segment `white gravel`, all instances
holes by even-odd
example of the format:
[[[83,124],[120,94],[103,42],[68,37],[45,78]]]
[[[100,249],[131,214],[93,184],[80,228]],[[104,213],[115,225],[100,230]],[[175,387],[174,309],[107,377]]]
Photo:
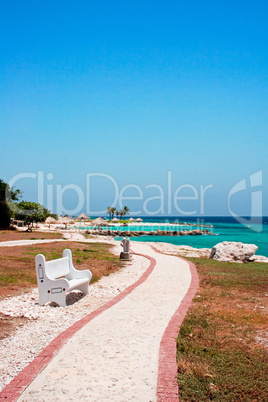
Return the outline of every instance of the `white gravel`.
[[[67,307],[38,306],[38,293],[37,288],[29,293],[23,294],[17,297],[8,298],[0,301],[0,312],[12,317],[25,317],[30,320],[24,325],[18,328],[11,336],[0,341],[0,361],[1,365],[0,372],[0,390],[6,385],[26,366],[59,334],[77,321],[107,302],[137,280],[147,268],[149,264],[149,260],[139,256],[134,256],[133,260],[119,271],[101,279],[100,281],[90,285],[90,294],[82,298],[81,292],[74,291],[67,296]]]
[[[154,247],[159,251],[166,254],[170,254],[175,255],[189,257],[194,257],[198,258],[203,257],[209,257],[211,252],[211,249],[207,248],[203,248],[199,249],[184,245],[175,245],[168,243],[158,242],[154,243],[152,242],[147,243],[151,245]]]
[[[24,240],[10,241],[0,242],[0,247],[9,247],[20,246],[31,245],[39,243],[49,243],[65,241],[64,239],[49,239],[43,240],[39,239],[35,239],[33,240]]]

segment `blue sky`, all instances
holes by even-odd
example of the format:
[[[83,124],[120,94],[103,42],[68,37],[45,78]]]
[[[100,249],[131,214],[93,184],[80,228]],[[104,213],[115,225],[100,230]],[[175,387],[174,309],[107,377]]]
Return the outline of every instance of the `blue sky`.
[[[62,203],[65,212],[77,209],[94,215],[113,203],[119,206],[113,180],[122,196],[141,198],[121,201],[143,216],[145,201],[147,210],[153,213],[179,215],[181,211],[207,215],[228,215],[228,194],[235,184],[245,178],[247,189],[234,194],[231,201],[232,210],[238,214],[249,215],[252,207],[251,190],[263,192],[263,214],[268,216],[267,155],[268,136],[267,57],[267,34],[268,6],[266,1],[107,1],[0,1],[0,136],[1,144],[0,177],[8,182],[21,173],[21,179],[15,181],[15,186],[23,190],[23,198],[40,202],[43,188],[44,202],[58,213]],[[250,175],[262,171],[262,185],[250,190]],[[213,186],[207,190],[202,208],[200,186]],[[87,174],[96,174],[88,189]],[[43,171],[43,184],[33,177]],[[168,176],[173,180],[168,190]],[[183,201],[183,196],[192,198]],[[32,178],[26,177],[31,172]]]

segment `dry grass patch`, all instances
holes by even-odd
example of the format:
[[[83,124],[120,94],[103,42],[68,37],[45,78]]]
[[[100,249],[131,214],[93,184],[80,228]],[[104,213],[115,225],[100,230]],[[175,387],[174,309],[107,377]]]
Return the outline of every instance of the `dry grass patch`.
[[[37,286],[35,266],[35,256],[40,253],[44,254],[47,260],[55,259],[62,257],[62,253],[65,248],[72,249],[74,266],[78,269],[90,269],[92,273],[92,283],[98,280],[102,277],[116,271],[122,267],[124,263],[120,261],[118,256],[116,256],[109,251],[112,246],[102,243],[91,243],[93,244],[74,242],[56,242],[54,243],[37,244],[27,246],[5,247],[0,247],[0,299],[10,296],[14,296],[22,292],[26,292]]]
[[[267,264],[259,263],[236,264],[219,262],[214,260],[191,258],[197,268],[200,280],[199,290],[183,323],[178,338],[178,377],[180,401],[265,401],[268,393],[268,385],[266,376],[268,365],[268,356],[265,339],[265,329],[267,325],[267,309],[268,305],[267,288]]]
[[[37,232],[39,231],[34,230],[33,232],[20,231],[14,230],[0,230],[0,242],[5,241],[25,240],[42,239],[60,239],[63,237],[61,233]]]

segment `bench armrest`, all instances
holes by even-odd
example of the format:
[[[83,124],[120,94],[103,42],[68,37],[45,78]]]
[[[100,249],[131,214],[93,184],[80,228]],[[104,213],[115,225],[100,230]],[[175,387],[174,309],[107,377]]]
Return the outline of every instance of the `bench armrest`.
[[[92,277],[92,274],[90,270],[77,270],[73,265],[72,257],[72,253],[71,250],[67,249],[66,248],[63,252],[63,257],[68,257],[69,261],[70,272],[67,276],[66,274],[66,279],[70,280],[73,279],[79,279],[86,278],[90,281]]]

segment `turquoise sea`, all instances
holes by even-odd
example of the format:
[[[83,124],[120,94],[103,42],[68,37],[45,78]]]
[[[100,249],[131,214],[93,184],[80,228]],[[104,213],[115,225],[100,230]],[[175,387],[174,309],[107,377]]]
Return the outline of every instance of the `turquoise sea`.
[[[142,217],[144,223],[150,222],[155,223],[154,227],[143,225],[143,224],[124,227],[115,225],[110,229],[125,230],[134,230],[153,231],[158,229],[163,230],[185,230],[198,228],[203,229],[200,225],[214,225],[208,230],[218,235],[214,236],[205,235],[199,236],[144,236],[131,238],[131,241],[136,241],[165,242],[177,245],[185,245],[197,248],[211,248],[216,244],[223,241],[233,241],[256,244],[258,247],[256,254],[268,257],[268,217],[263,217],[260,225],[260,218],[252,219],[247,218],[248,224],[244,225],[240,224],[233,217],[204,217],[200,218],[194,217]],[[179,225],[185,222],[193,225],[191,228]],[[170,228],[166,223],[176,223],[175,227]],[[87,229],[84,225],[78,229]],[[92,229],[92,226],[87,228]]]

